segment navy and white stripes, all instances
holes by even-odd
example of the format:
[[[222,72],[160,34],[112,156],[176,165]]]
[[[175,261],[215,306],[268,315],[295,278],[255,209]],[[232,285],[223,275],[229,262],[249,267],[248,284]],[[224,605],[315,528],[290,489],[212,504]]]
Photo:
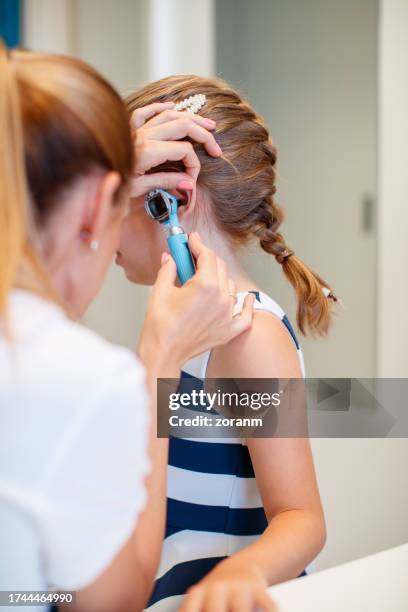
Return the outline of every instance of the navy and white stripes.
[[[248,449],[243,440],[235,438],[218,438],[190,439],[170,438],[169,457],[167,477],[167,518],[166,533],[160,565],[152,596],[148,606],[149,612],[171,611],[179,609],[186,590],[201,579],[220,561],[252,543],[261,535],[267,526],[267,522]],[[303,358],[297,339],[284,312],[272,299],[260,292],[256,292],[255,309],[271,312],[281,319],[292,337],[299,355],[301,367],[304,374]],[[197,385],[202,385],[205,377],[210,350],[185,364],[180,385],[194,378]],[[246,293],[239,293],[236,312],[241,310]]]

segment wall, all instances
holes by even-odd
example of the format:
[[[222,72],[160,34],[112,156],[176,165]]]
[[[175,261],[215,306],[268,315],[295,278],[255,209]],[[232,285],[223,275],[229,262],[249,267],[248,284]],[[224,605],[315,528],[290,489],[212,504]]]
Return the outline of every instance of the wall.
[[[408,445],[406,439],[356,439],[312,439],[312,447],[327,526],[327,541],[325,547],[316,560],[316,569],[323,569],[408,542],[408,490],[407,483]]]
[[[190,0],[150,0],[150,23],[149,66],[150,80],[155,80],[176,73],[195,73],[203,75],[212,75],[214,71],[215,51],[215,31],[214,0],[201,0],[194,2]]]
[[[408,263],[408,242],[407,238],[408,218],[408,150],[406,144],[408,140],[408,3],[404,0],[384,0],[382,4],[380,36],[380,83],[379,92],[380,114],[380,132],[379,165],[380,171],[379,196],[380,200],[378,224],[380,231],[379,239],[378,294],[378,375],[382,377],[408,377],[408,362],[406,348],[408,340],[408,319],[407,315],[408,291],[408,276],[406,268]]]

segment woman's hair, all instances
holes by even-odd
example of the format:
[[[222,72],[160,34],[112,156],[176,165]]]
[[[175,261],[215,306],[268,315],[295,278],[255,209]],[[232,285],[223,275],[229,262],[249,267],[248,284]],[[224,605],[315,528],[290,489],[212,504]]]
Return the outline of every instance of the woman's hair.
[[[236,244],[246,244],[252,236],[258,238],[261,246],[266,252],[273,254],[296,292],[298,304],[297,311],[297,321],[300,332],[325,335],[329,329],[332,303],[337,300],[327,283],[300,260],[287,245],[279,229],[283,219],[283,210],[274,202],[277,154],[264,121],[242,97],[222,80],[203,78],[192,75],[177,75],[161,79],[144,87],[127,97],[126,102],[129,114],[136,109],[155,102],[179,101],[196,94],[205,94],[207,100],[198,114],[216,121],[215,137],[223,152],[223,157],[213,158],[208,155],[202,145],[193,143],[201,164],[198,184],[210,193],[214,219],[220,229]],[[162,165],[159,170],[183,170],[183,165],[174,163]]]
[[[32,289],[43,294],[52,292],[36,251],[36,229],[44,225],[49,215],[54,212],[62,195],[79,177],[96,168],[117,171],[122,179],[114,200],[120,202],[128,186],[133,164],[133,152],[128,117],[123,102],[117,92],[93,69],[77,59],[18,50],[8,51],[0,40],[0,319],[5,317],[9,292],[15,286]]]

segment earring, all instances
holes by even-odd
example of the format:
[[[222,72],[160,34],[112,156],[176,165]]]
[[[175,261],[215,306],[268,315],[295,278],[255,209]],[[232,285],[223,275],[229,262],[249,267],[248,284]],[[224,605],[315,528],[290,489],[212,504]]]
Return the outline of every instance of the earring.
[[[99,246],[99,241],[95,239],[90,242],[89,246],[92,251],[95,252],[98,250]]]

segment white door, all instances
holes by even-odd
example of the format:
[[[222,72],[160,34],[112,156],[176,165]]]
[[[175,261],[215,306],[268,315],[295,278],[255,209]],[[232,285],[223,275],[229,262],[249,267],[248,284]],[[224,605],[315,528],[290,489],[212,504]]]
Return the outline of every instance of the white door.
[[[302,340],[308,376],[370,377],[375,375],[376,231],[374,225],[377,188],[377,100],[378,0],[289,0],[217,0],[216,8],[217,73],[244,92],[267,121],[278,149],[278,185],[277,200],[286,209],[287,219],[282,227],[283,234],[296,253],[332,284],[345,306],[338,313],[333,330],[328,339],[321,341]],[[263,289],[268,292],[294,317],[292,291],[274,259],[256,248],[254,254],[246,258],[246,265]]]

